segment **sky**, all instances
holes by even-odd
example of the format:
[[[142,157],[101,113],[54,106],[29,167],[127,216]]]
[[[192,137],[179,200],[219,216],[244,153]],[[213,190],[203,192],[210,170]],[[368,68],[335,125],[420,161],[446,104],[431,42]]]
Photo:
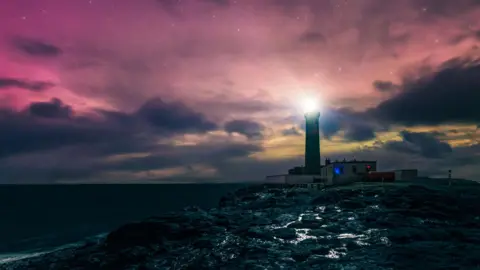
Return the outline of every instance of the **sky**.
[[[5,2],[0,10],[0,183],[168,183],[261,181],[267,174],[280,174],[295,166],[303,165],[304,141],[303,113],[299,104],[306,98],[318,101],[320,106],[321,158],[377,160],[379,170],[418,168],[421,175],[445,177],[451,168],[454,177],[480,180],[480,1],[475,0],[173,0],[17,0]]]

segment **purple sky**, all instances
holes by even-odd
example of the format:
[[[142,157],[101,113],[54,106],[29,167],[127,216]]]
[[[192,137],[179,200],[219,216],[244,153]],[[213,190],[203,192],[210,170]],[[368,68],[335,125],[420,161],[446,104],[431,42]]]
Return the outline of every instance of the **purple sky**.
[[[261,180],[265,175],[282,173],[291,167],[303,164],[304,143],[300,102],[304,97],[316,97],[321,103],[322,157],[339,158],[378,159],[380,169],[415,168],[428,175],[444,175],[452,168],[454,176],[480,180],[480,130],[480,3],[475,0],[186,0],[16,0],[3,3],[0,15],[0,183],[140,182],[243,181]]]

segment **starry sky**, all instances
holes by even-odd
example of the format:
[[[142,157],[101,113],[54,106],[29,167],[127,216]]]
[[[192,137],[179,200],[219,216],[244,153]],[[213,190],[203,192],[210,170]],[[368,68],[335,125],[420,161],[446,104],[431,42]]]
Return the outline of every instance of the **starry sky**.
[[[268,174],[280,174],[294,166],[303,165],[304,139],[303,115],[299,105],[300,99],[312,97],[319,100],[321,106],[322,158],[378,160],[380,170],[418,168],[423,175],[445,176],[450,168],[454,176],[480,180],[480,1],[473,0],[120,0],[16,0],[5,2],[0,10],[0,183],[82,183],[258,181]]]

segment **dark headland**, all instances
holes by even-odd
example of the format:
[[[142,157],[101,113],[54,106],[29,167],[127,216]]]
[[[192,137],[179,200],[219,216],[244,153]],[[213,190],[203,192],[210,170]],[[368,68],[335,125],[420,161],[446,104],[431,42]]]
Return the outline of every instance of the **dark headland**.
[[[313,192],[303,189],[274,188],[263,186],[251,186],[227,195],[218,207],[207,211],[194,207],[129,224],[123,225],[98,242],[91,242],[80,248],[67,249],[41,256],[4,265],[4,269],[227,269],[480,269],[480,183],[464,180],[454,180],[452,185],[441,179],[418,179],[413,181],[380,184],[376,183],[360,183]]]

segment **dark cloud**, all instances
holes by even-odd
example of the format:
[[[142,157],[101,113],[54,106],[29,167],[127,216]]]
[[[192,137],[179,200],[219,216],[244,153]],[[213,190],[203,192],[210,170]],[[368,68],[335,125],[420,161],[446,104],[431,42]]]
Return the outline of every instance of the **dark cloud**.
[[[205,149],[210,149],[205,157],[208,160],[210,160],[216,163],[225,161],[231,158],[237,158],[246,157],[254,153],[262,151],[264,149],[259,145],[254,144],[236,143],[231,143],[216,149],[215,147],[209,146],[205,146],[204,145]]]
[[[252,100],[242,99],[236,98],[236,100],[230,100],[225,97],[218,97],[218,99],[212,100],[204,100],[196,102],[195,105],[205,110],[214,109],[216,115],[220,115],[237,114],[241,114],[250,115],[256,113],[284,109],[284,106],[279,105],[263,101],[257,100]]]
[[[230,161],[235,158],[245,158],[252,154],[264,150],[261,146],[253,144],[238,143],[230,142],[214,142],[214,143],[191,145],[176,146],[170,145],[160,145],[152,146],[151,150],[152,154],[144,157],[132,158],[116,162],[111,162],[97,165],[95,170],[108,170],[138,172],[179,167],[183,167],[187,168],[197,164],[207,165],[213,167],[215,167]]]
[[[371,125],[372,119],[366,118],[366,114],[354,111],[347,108],[329,108],[324,111],[320,117],[319,122],[319,127],[322,137],[323,137],[329,140],[341,131],[345,131],[346,140],[358,141],[362,141],[375,138],[375,132],[376,126]],[[302,120],[296,119],[301,122],[299,126],[305,131],[305,123],[303,118]]]
[[[156,0],[157,3],[159,3],[160,7],[166,12],[170,15],[176,17],[181,17],[182,15],[182,13],[179,7],[182,4],[181,1],[177,0]]]
[[[230,0],[203,0],[203,1],[208,3],[212,3],[219,6],[229,6],[230,4]]]
[[[0,78],[0,90],[15,87],[24,89],[29,90],[35,92],[41,92],[49,89],[55,86],[54,84],[50,82],[38,81],[31,81],[19,79],[11,78]]]
[[[392,141],[385,144],[386,149],[395,151],[400,152],[412,154],[418,154],[426,158],[439,158],[444,157],[444,155],[452,152],[452,147],[447,143],[440,141],[435,137],[441,134],[437,133],[421,132],[417,132],[401,131],[400,134],[402,138],[402,141]]]
[[[473,31],[470,29],[468,29],[464,31],[464,32],[452,37],[452,38],[449,39],[449,44],[453,45],[457,45],[467,40],[473,39],[475,41],[479,41],[480,39],[480,30]]]
[[[90,123],[82,123],[76,120],[66,121],[51,123],[37,120],[37,119],[12,112],[4,112],[0,117],[0,130],[3,130],[0,134],[0,157],[4,157],[16,154],[59,148],[71,145],[87,144],[91,146],[96,143],[107,142],[114,142],[122,137],[125,131],[121,132],[96,124]]]
[[[230,171],[223,171],[224,168],[233,168],[249,160],[248,155],[264,150],[258,145],[223,141],[204,144],[188,145],[173,145],[168,143],[162,144],[150,144],[148,151],[149,155],[137,157],[133,156],[113,160],[98,158],[103,156],[99,156],[97,151],[84,152],[77,148],[52,150],[44,153],[32,154],[21,156],[16,156],[3,160],[0,164],[0,178],[8,180],[15,179],[12,183],[41,181],[50,183],[61,182],[66,183],[76,181],[116,182],[138,180],[159,182],[171,181],[175,182],[182,181],[192,181],[196,182],[207,181],[234,181],[238,179],[237,175],[232,175]],[[171,169],[177,172],[173,176],[157,174],[156,172]],[[202,168],[213,171],[202,176]],[[133,175],[137,175],[135,179],[132,179]],[[112,176],[108,175],[113,172]]]
[[[264,128],[260,123],[254,121],[248,120],[233,120],[228,122],[227,122],[224,127],[225,131],[229,133],[238,133],[246,136],[246,137],[251,139],[256,138],[262,138],[263,136],[262,132]]]
[[[451,45],[459,45],[457,44],[461,43],[466,40],[470,37],[468,34],[458,34],[460,35],[453,36],[453,37],[449,39],[448,43]]]
[[[322,34],[318,32],[307,32],[301,35],[299,40],[302,42],[311,43],[323,43],[327,41],[326,37]]]
[[[19,50],[26,54],[33,56],[54,57],[59,56],[63,51],[57,46],[33,39],[16,37],[12,41],[13,45]]]
[[[292,127],[287,129],[282,130],[282,135],[287,136],[300,136],[301,134],[301,133],[296,127]]]
[[[380,92],[392,92],[397,90],[398,88],[399,90],[399,86],[390,81],[387,81],[377,80],[373,82],[373,87]]]
[[[31,103],[28,108],[28,112],[32,115],[40,117],[51,118],[72,118],[72,109],[69,105],[64,105],[61,100],[55,98],[48,102],[41,102]]]
[[[347,140],[352,141],[367,141],[375,138],[376,134],[374,128],[371,126],[366,125],[362,124],[352,124],[345,132],[344,136]]]
[[[29,156],[28,158],[22,157],[15,159],[2,159],[2,163],[0,165],[0,179],[2,179],[2,183],[12,184],[27,183],[52,183],[62,179],[68,179],[68,181],[84,181],[95,176],[95,174],[99,172],[89,165],[83,164],[86,160],[79,160],[71,157],[73,157],[79,154],[74,152],[68,156],[54,155],[54,158],[43,155],[41,156]]]
[[[434,125],[452,123],[480,123],[480,106],[477,105],[480,98],[480,60],[476,59],[459,59],[448,60],[436,70],[429,68],[424,68],[420,75],[405,77],[399,94],[381,103],[367,113],[374,115],[378,119],[407,126],[420,125]]]
[[[153,99],[149,101],[136,112],[131,114],[111,111],[98,111],[100,118],[76,117],[70,106],[64,104],[58,99],[53,99],[49,102],[39,102],[30,104],[26,110],[20,112],[10,111],[0,111],[0,157],[4,157],[17,154],[56,149],[69,146],[88,145],[90,149],[95,149],[106,154],[125,152],[144,151],[148,150],[145,140],[153,145],[156,134],[164,136],[187,133],[202,133],[215,128],[216,124],[207,120],[200,114],[193,111],[181,103],[165,103],[159,99]]]
[[[216,169],[225,181],[246,182],[264,181],[266,175],[274,175],[284,173],[289,169],[296,165],[300,166],[304,162],[303,158],[299,157],[297,158],[292,158],[269,160],[243,159],[242,162],[224,162],[216,165]]]
[[[262,146],[252,144],[229,142],[213,142],[213,143],[190,145],[179,145],[175,146],[166,144],[152,145],[150,151],[150,156],[131,158],[116,162],[111,162],[103,164],[97,165],[96,170],[108,170],[138,172],[179,167],[187,167],[197,164],[208,165],[214,167],[218,164],[224,163],[234,158],[242,158],[247,157],[251,154],[262,150]]]
[[[431,16],[445,16],[449,17],[454,16],[458,16],[464,13],[476,8],[476,7],[480,6],[480,2],[477,0],[458,0],[454,1],[448,0],[414,0],[412,2],[416,8],[420,9],[425,9],[425,13],[423,17],[430,15]]]
[[[320,16],[331,11],[335,8],[335,4],[333,2],[329,1],[295,0],[271,0],[272,4],[284,10],[288,14],[295,13],[298,9],[307,7],[311,10],[314,16]]]
[[[148,101],[139,109],[137,114],[154,126],[164,131],[177,132],[205,132],[213,130],[217,128],[216,124],[208,120],[203,114],[196,112],[179,102],[165,103],[161,98],[156,98]]]
[[[320,131],[322,136],[328,139],[331,139],[331,137],[339,132],[342,128],[341,124],[340,119],[338,116],[332,115],[325,115],[320,118]]]
[[[181,12],[182,13],[180,9],[183,4],[182,1],[178,0],[156,0],[165,11],[170,14],[176,16],[181,16]],[[230,4],[230,0],[200,0],[200,2],[213,4],[217,6],[224,7],[228,7]]]
[[[478,31],[475,31],[474,36],[477,40],[480,40],[480,30],[476,30]]]

